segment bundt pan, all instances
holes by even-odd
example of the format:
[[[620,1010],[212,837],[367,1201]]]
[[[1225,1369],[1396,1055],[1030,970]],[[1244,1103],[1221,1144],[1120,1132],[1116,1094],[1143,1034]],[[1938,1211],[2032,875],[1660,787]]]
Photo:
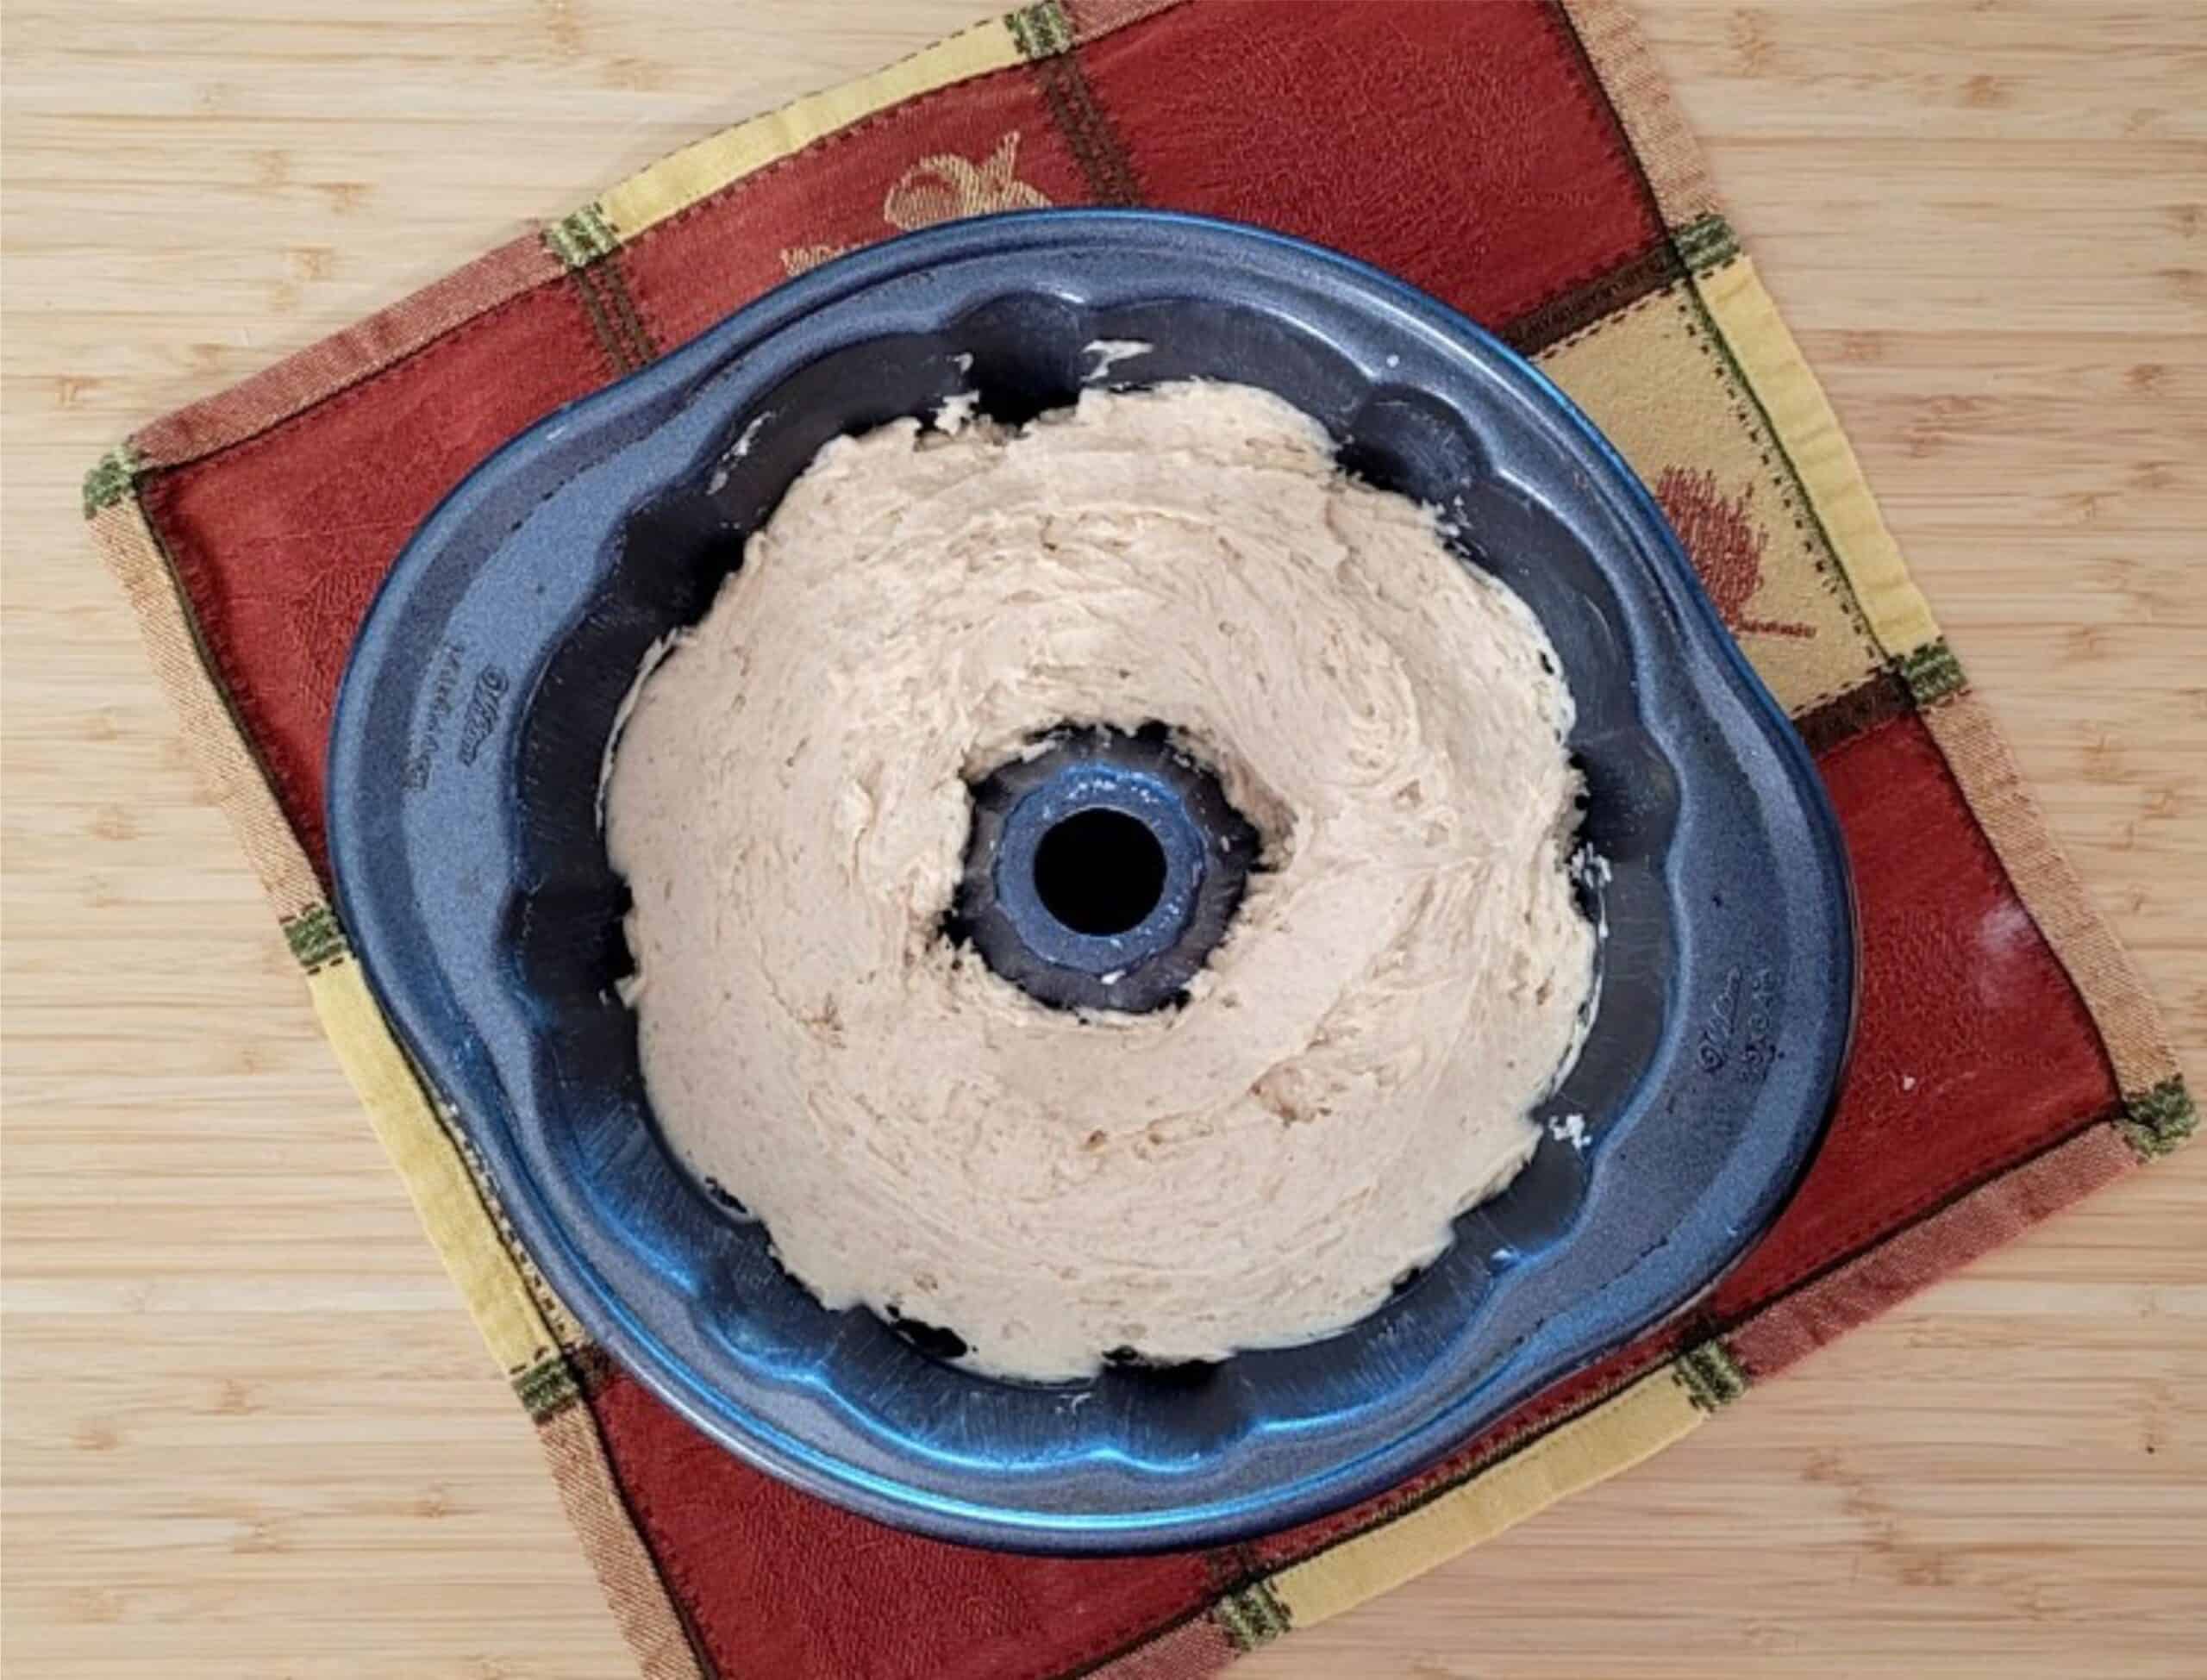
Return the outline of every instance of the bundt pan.
[[[939,1537],[1036,1550],[1099,1552],[1220,1542],[1310,1517],[1385,1489],[1547,1385],[1696,1300],[1776,1216],[1821,1138],[1850,1033],[1854,982],[1853,906],[1838,832],[1801,745],[1726,635],[1654,505],[1591,425],[1535,371],[1460,315],[1379,272],[1316,247],[1233,224],[1159,213],[1080,210],[983,218],[925,231],[836,260],[784,286],[636,376],[545,420],[478,469],[428,520],[395,566],[358,640],[335,714],[328,802],[338,902],[376,992],[418,1064],[457,1113],[541,1271],[603,1346],[667,1402],[737,1455],[824,1498]],[[640,1077],[634,1018],[619,997],[625,890],[608,865],[595,803],[615,715],[652,644],[697,618],[789,484],[827,440],[934,409],[960,390],[1008,422],[1070,402],[1098,370],[1100,340],[1152,347],[1104,370],[1114,386],[1204,377],[1269,388],[1325,425],[1353,472],[1445,510],[1466,560],[1505,579],[1538,613],[1567,669],[1587,785],[1588,909],[1604,924],[1598,1009],[1581,1059],[1542,1114],[1557,1122],[1517,1181],[1459,1221],[1454,1246],[1374,1315],[1321,1342],[1162,1370],[1121,1362],[1086,1383],[1045,1388],[986,1379],[941,1358],[945,1340],[860,1309],[829,1313],[776,1265],[765,1232],[685,1171],[658,1134]]]

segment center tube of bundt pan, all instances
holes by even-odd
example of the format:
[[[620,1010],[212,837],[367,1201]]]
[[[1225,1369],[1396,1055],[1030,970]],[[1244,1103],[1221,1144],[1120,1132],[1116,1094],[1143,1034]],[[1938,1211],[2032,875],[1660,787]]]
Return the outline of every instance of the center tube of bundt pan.
[[[1066,726],[972,784],[972,815],[963,874],[948,931],[970,943],[996,972],[1049,1007],[1143,1013],[1176,1005],[1229,924],[1261,847],[1261,837],[1228,799],[1216,776],[1154,724],[1131,734],[1106,726]]]

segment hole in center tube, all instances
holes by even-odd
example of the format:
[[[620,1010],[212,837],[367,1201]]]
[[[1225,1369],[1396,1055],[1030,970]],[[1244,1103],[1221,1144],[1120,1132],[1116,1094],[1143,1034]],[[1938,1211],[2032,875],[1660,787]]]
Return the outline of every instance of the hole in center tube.
[[[1035,890],[1044,908],[1064,926],[1081,934],[1104,936],[1122,934],[1141,924],[1158,905],[1166,875],[1166,854],[1154,833],[1138,819],[1112,809],[1092,809],[1072,815],[1047,831],[1035,849],[1034,871]]]

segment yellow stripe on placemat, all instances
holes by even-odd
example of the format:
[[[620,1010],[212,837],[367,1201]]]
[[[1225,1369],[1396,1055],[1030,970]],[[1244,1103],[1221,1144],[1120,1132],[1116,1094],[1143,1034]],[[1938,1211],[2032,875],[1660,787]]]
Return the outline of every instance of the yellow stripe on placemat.
[[[626,240],[732,182],[802,148],[816,139],[908,99],[966,78],[1020,63],[1022,56],[1005,20],[998,16],[977,24],[866,78],[803,97],[789,105],[722,130],[652,165],[602,196],[597,207],[618,239]]]
[[[520,1273],[500,1239],[461,1160],[372,999],[357,962],[345,961],[314,972],[308,983],[317,1015],[365,1109],[378,1138],[398,1170],[428,1234],[493,1354],[510,1376],[554,1351],[553,1337]]]
[[[1271,1589],[1288,1609],[1294,1628],[1304,1628],[1391,1589],[1474,1545],[1488,1540],[1563,1497],[1628,1469],[1691,1432],[1710,1415],[1696,1405],[1672,1368],[1667,1365],[1473,1479],[1422,1507],[1271,1577]]]
[[[550,1328],[460,1154],[374,1002],[357,962],[347,959],[311,973],[308,986],[321,1023],[416,1206],[418,1215],[493,1356],[512,1377],[557,1352]],[[537,1432],[562,1501],[638,1663],[642,1680],[704,1680],[707,1673],[653,1559],[628,1514],[595,1421],[585,1408],[570,1406],[537,1418]]]
[[[1940,634],[1927,603],[1916,588],[1874,502],[1852,448],[1814,375],[1749,261],[1742,257],[1703,278],[1699,292],[1790,458],[1876,637],[1887,655],[1898,658],[1927,646]]]

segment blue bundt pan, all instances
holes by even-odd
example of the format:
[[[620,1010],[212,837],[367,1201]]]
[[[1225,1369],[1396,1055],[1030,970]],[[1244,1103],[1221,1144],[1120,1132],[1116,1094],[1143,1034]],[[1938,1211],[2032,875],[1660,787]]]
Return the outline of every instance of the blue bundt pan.
[[[1385,1489],[1545,1386],[1696,1300],[1776,1216],[1822,1136],[1851,1031],[1854,958],[1851,891],[1837,828],[1803,747],[1725,634],[1657,509],[1601,436],[1541,375],[1466,319],[1383,273],[1324,249],[1237,225],[1162,213],[1078,210],[982,218],[922,232],[835,261],[780,288],[650,368],[537,424],[471,475],[425,523],[391,571],[354,649],[334,720],[328,812],[339,905],[378,999],[480,1152],[528,1249],[596,1339],[658,1395],[736,1454],[809,1490],[878,1518],[950,1539],[1047,1551],[1114,1551],[1219,1542],[1308,1518]],[[1324,1341],[1167,1371],[1129,1367],[1053,1389],[993,1382],[940,1360],[866,1310],[828,1313],[776,1266],[762,1228],[732,1217],[669,1154],[641,1090],[633,1017],[617,999],[625,890],[609,868],[593,807],[614,713],[653,641],[700,616],[753,529],[822,443],[977,390],[985,410],[1014,421],[1074,397],[1100,339],[1150,343],[1111,384],[1204,377],[1268,387],[1326,425],[1353,471],[1449,512],[1468,560],[1506,579],[1538,612],[1567,668],[1590,796],[1585,828],[1610,870],[1588,886],[1608,927],[1599,1011],[1581,1060],[1546,1113],[1585,1117],[1585,1146],[1551,1136],[1506,1193],[1460,1218],[1455,1246],[1375,1315]]]

